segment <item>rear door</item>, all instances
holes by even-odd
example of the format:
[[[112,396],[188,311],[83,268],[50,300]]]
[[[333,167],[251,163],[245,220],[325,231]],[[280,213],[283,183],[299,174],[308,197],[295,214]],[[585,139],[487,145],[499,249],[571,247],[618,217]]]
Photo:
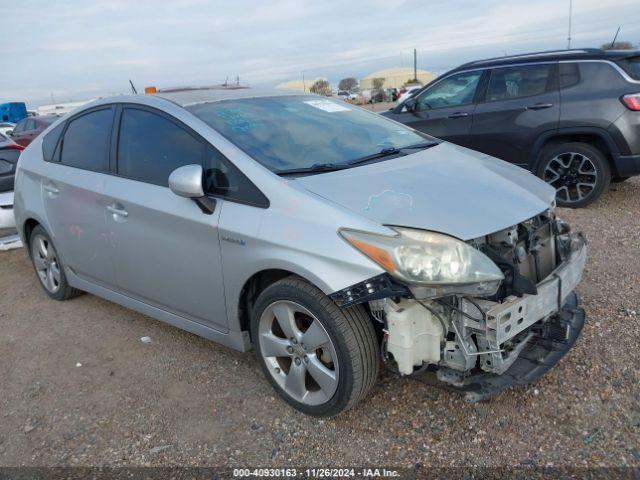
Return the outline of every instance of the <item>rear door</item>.
[[[436,83],[422,92],[416,97],[413,109],[389,117],[428,134],[455,143],[466,146],[471,128],[475,105],[476,92],[481,82],[483,70],[475,70],[475,71],[456,73]]]
[[[193,200],[175,195],[168,187],[168,178],[171,172],[181,166],[205,163],[208,150],[207,144],[186,126],[160,111],[136,105],[122,107],[119,115],[117,154],[117,175],[109,178],[107,186],[109,201],[107,207],[107,223],[115,250],[115,267],[119,291],[130,297],[221,331],[227,331],[227,324],[218,233],[218,222],[223,201],[218,199],[213,215],[204,214]]]
[[[52,163],[46,171],[48,176],[42,178],[42,192],[47,216],[58,252],[62,257],[66,266],[82,279],[110,288],[115,286],[112,251],[109,233],[106,229],[105,212],[107,201],[104,192],[106,181],[109,177],[110,147],[115,108],[111,106],[104,106],[85,112],[69,121],[65,128],[63,123],[48,133],[43,140],[43,152],[46,160]],[[58,140],[64,128],[62,139]]]
[[[470,148],[521,165],[526,165],[535,142],[543,133],[556,130],[558,126],[560,111],[560,101],[557,83],[557,62],[504,67],[491,69],[484,99],[476,106],[469,144]]]

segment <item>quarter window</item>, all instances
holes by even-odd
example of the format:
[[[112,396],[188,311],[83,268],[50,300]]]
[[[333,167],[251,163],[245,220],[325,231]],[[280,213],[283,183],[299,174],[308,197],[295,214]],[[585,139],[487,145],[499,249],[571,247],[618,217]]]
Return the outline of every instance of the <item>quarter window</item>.
[[[492,70],[491,76],[486,95],[487,101],[493,101],[508,100],[537,95],[541,94],[547,91],[547,86],[550,76],[551,64],[545,64],[541,65],[530,65],[514,67],[499,68]]]
[[[125,108],[122,115],[120,130],[118,150],[118,174],[125,177],[144,182],[166,187],[168,186],[168,178],[172,171],[182,166],[193,164],[202,165],[204,149],[204,144],[175,123],[164,117],[145,110],[130,108]]]
[[[58,161],[60,159],[53,157],[56,157],[55,153],[59,153],[59,149],[56,149],[59,139],[64,128],[64,122],[58,125],[51,131],[44,136],[42,145],[43,151],[43,156],[44,160],[50,162],[54,161]]]
[[[70,121],[64,136],[62,146],[61,163],[74,167],[99,172],[109,172],[109,160],[110,142],[113,119],[113,108],[108,108],[87,113]]]
[[[417,110],[424,110],[441,108],[459,106],[472,103],[474,98],[477,87],[483,71],[474,71],[472,72],[466,72],[453,75],[443,80],[421,94],[418,98],[416,104]]]

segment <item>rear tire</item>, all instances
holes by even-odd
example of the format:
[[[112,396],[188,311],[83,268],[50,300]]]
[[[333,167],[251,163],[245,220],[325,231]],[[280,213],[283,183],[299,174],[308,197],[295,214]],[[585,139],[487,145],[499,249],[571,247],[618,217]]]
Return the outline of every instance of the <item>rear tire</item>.
[[[34,268],[41,285],[47,294],[53,299],[61,301],[67,300],[77,296],[82,293],[82,291],[70,286],[66,278],[63,265],[60,259],[49,235],[39,224],[32,231],[29,238],[29,251]]]
[[[377,380],[380,357],[376,334],[370,317],[362,306],[341,309],[317,288],[297,276],[291,276],[283,279],[266,288],[257,299],[251,315],[251,333],[258,361],[267,379],[282,398],[296,409],[308,415],[323,417],[333,416],[351,408],[367,395]]]
[[[599,198],[601,194],[607,190],[611,180],[611,171],[608,161],[601,151],[589,144],[577,142],[570,142],[546,149],[541,153],[536,171],[537,175],[556,189],[556,200],[559,207],[580,208],[590,204]]]

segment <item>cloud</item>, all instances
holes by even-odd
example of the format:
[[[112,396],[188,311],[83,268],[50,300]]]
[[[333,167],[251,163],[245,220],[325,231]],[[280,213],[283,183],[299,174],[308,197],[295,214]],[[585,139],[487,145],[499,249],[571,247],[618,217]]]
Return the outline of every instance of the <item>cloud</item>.
[[[24,0],[3,6],[3,15],[12,20],[2,26],[4,35],[11,40],[7,50],[12,52],[12,67],[0,77],[0,100],[26,99],[34,103],[50,101],[51,91],[58,98],[76,98],[128,90],[129,78],[140,85],[212,84],[240,75],[241,81],[255,85],[272,84],[300,76],[325,77],[335,81],[344,76],[361,76],[380,68],[411,65],[413,47],[418,49],[419,67],[439,72],[473,59],[539,50],[564,48],[566,44],[569,5],[555,0],[527,2],[520,0],[381,0],[348,2],[304,0],[236,0],[232,2],[197,0],[166,1],[154,0],[102,0],[96,3],[77,0],[58,0],[54,2]],[[581,0],[574,3],[572,43],[577,47],[596,46],[611,39],[618,25],[622,25],[621,39],[640,40],[640,18],[637,13],[637,0]]]

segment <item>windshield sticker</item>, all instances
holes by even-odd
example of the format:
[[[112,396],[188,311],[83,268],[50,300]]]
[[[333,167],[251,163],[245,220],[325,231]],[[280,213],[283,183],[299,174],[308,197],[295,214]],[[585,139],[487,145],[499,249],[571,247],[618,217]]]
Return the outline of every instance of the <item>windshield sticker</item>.
[[[334,112],[350,111],[351,109],[339,104],[326,100],[312,100],[303,102],[313,107],[324,111],[333,113]]]

